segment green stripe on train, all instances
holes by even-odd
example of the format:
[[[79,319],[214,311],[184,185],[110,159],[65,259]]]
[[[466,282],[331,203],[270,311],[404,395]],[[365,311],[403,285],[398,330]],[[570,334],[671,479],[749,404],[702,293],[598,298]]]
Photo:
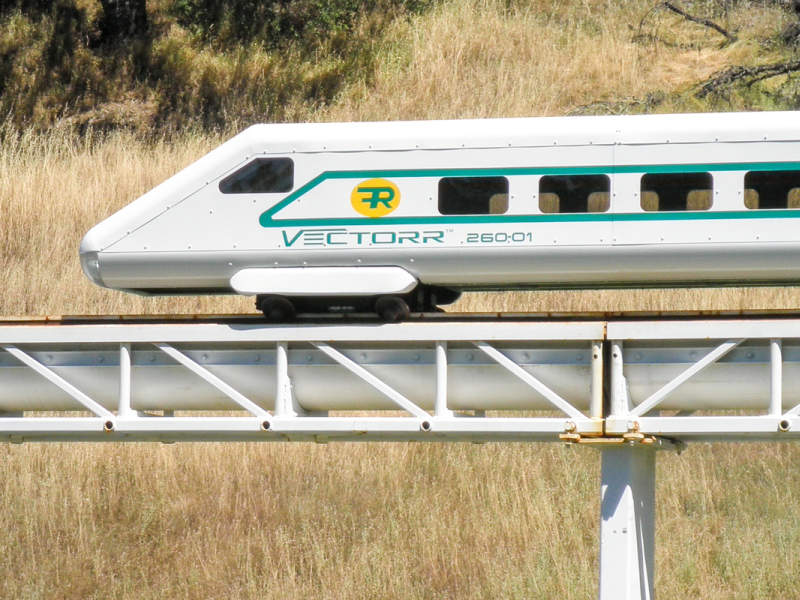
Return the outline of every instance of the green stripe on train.
[[[303,196],[326,180],[350,179],[428,177],[492,177],[526,175],[570,175],[636,173],[695,173],[700,172],[800,170],[800,162],[766,162],[762,163],[717,163],[682,165],[638,165],[571,167],[518,167],[496,168],[335,171],[320,174],[260,215],[259,222],[264,227],[309,226],[331,226],[373,224],[438,224],[525,223],[630,221],[677,220],[703,220],[769,218],[800,218],[800,210],[693,212],[594,213],[574,213],[523,215],[479,215],[457,216],[448,215],[417,217],[349,218],[312,218],[273,220],[275,214]]]

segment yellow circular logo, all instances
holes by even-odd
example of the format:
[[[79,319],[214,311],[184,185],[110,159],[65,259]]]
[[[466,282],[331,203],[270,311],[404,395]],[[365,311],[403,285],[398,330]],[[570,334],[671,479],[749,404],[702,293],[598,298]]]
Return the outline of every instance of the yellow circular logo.
[[[361,182],[354,188],[351,194],[351,204],[357,212],[367,217],[376,218],[384,216],[394,211],[400,203],[400,193],[398,187],[393,183],[384,179],[376,178]]]

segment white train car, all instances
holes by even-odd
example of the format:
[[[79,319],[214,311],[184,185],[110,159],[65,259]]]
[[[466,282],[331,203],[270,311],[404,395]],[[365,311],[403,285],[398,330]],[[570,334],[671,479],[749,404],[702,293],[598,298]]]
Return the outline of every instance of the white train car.
[[[79,246],[83,271],[98,285],[144,294],[244,294],[257,296],[257,306],[273,319],[290,318],[296,310],[370,309],[392,320],[454,300],[462,289],[490,289],[747,284],[795,284],[800,282],[800,112],[739,113],[330,124],[254,125],[91,229]]]

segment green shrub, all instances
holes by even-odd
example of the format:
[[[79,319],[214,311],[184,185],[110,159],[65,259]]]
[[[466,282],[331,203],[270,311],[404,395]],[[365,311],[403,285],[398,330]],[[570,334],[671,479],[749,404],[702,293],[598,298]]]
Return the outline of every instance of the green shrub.
[[[225,2],[214,0],[175,0],[172,10],[179,23],[201,37],[205,41],[220,45],[257,42],[274,49],[292,41],[299,41],[306,45],[314,46],[331,37],[351,31],[359,16],[370,13],[395,14],[400,11],[417,12],[432,4],[434,0],[381,0],[377,2],[369,2],[362,0],[229,0]]]

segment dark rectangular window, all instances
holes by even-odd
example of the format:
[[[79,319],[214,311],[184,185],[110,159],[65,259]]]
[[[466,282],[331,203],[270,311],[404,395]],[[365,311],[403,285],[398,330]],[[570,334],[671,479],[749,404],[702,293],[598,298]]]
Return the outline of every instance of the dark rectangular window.
[[[643,175],[641,182],[641,196],[640,200],[642,209],[646,211],[686,211],[709,210],[712,205],[712,191],[713,179],[711,173],[705,172],[698,173],[652,173]]]
[[[440,213],[446,215],[495,214],[505,213],[508,209],[508,180],[504,177],[451,177],[440,179],[438,186],[438,208]]]
[[[222,180],[219,185],[220,191],[225,194],[254,193],[278,193],[291,191],[293,187],[293,160],[288,158],[257,158]]]
[[[599,174],[597,175],[576,175],[544,176],[540,179],[539,188],[539,210],[544,213],[571,213],[604,212],[610,208],[610,178],[606,175]]]
[[[752,171],[745,174],[745,206],[749,209],[777,209],[800,208],[800,171],[787,171]]]

